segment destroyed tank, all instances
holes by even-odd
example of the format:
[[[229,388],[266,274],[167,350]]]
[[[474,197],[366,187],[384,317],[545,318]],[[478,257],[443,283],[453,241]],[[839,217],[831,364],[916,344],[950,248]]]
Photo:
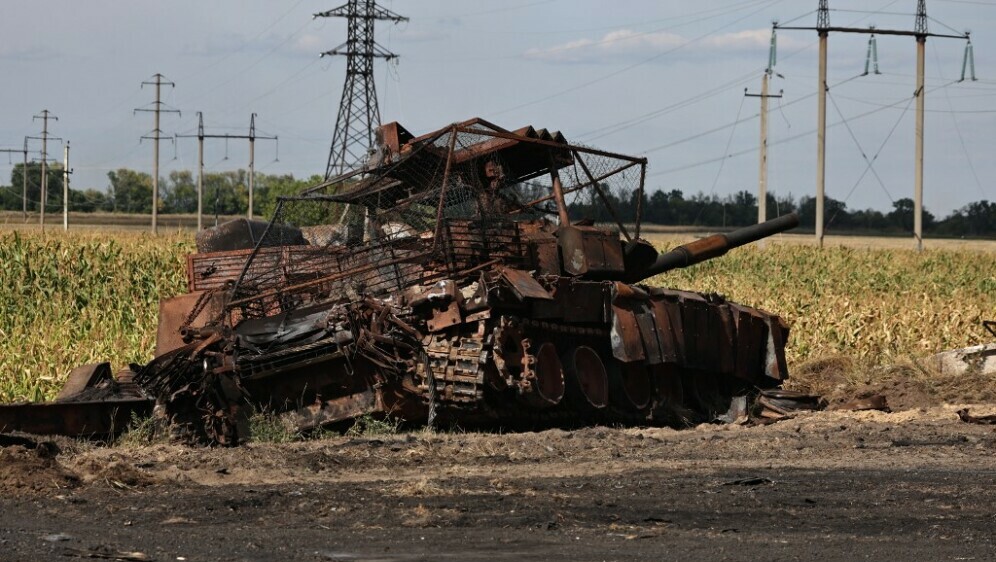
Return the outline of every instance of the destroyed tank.
[[[731,399],[778,386],[787,375],[784,351],[788,328],[778,316],[712,295],[641,284],[672,269],[689,266],[797,225],[798,217],[790,215],[730,233],[710,236],[661,254],[640,236],[646,160],[570,143],[559,133],[529,127],[510,131],[476,118],[416,138],[395,122],[381,127],[365,168],[326,181],[296,197],[281,198],[269,223],[240,221],[198,234],[198,252],[188,257],[189,293],[161,302],[156,358],[139,370],[133,380],[155,398],[158,412],[189,438],[232,446],[249,437],[248,414],[255,408],[281,415],[301,431],[346,422],[367,415],[392,417],[406,422],[517,429],[594,424],[680,425],[709,419],[729,408]]]

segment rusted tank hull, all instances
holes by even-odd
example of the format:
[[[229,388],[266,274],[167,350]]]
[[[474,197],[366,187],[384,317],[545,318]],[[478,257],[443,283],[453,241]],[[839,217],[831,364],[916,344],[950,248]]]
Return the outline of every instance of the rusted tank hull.
[[[186,345],[154,361],[138,376],[143,385],[170,397],[166,411],[197,426],[197,420],[230,420],[197,431],[204,439],[232,445],[246,438],[237,417],[245,415],[244,398],[255,407],[284,414],[298,429],[307,430],[367,415],[391,416],[413,423],[445,423],[515,427],[608,423],[679,424],[707,420],[725,411],[734,397],[778,386],[785,376],[784,344],[789,331],[779,317],[711,295],[605,281],[588,281],[558,276],[531,277],[517,270],[504,269],[456,280],[445,280],[404,300],[374,299],[328,307],[298,317],[278,316],[257,323],[295,332],[294,321],[309,326],[351,326],[349,333],[326,328],[317,336],[289,343],[276,342],[262,355],[237,348],[246,338],[230,337]],[[206,364],[214,376],[200,378]],[[190,417],[188,409],[197,403],[198,415]]]

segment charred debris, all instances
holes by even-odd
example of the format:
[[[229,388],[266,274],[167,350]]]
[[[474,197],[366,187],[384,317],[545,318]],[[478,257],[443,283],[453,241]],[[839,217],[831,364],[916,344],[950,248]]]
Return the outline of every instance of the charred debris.
[[[155,359],[112,375],[107,363],[76,368],[56,403],[0,406],[0,429],[75,435],[111,435],[124,429],[133,413],[153,414],[190,441],[234,446],[249,438],[248,416],[255,408],[275,412],[300,432],[369,415],[394,417],[410,423],[517,428],[595,424],[679,425],[710,420],[760,392],[778,388],[787,375],[784,350],[789,328],[778,316],[713,295],[640,284],[653,276],[720,256],[730,249],[796,227],[798,218],[790,215],[730,233],[710,236],[661,254],[641,237],[641,209],[623,217],[607,195],[608,188],[625,187],[642,197],[647,160],[569,143],[560,133],[530,127],[509,131],[478,118],[416,137],[395,122],[382,127],[366,168],[317,185],[299,196],[281,199],[270,223],[237,221],[197,234],[197,252],[187,258],[189,293],[161,301]],[[614,219],[611,229],[568,214],[568,201],[601,207]]]

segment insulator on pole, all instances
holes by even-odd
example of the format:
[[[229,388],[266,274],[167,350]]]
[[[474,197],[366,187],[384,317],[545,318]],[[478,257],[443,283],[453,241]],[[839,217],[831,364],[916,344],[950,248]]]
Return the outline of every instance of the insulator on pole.
[[[769,57],[768,66],[766,70],[768,73],[772,72],[775,65],[777,61],[777,36],[776,29],[773,25],[769,49]]]
[[[870,70],[874,74],[878,75],[881,74],[879,69],[877,49],[877,42],[876,37],[873,32],[869,38],[865,66],[863,75],[868,75]]]
[[[966,38],[967,38],[964,55],[960,81],[961,82],[966,79],[966,70],[969,70],[969,77],[972,82],[977,80],[975,71],[974,56],[974,49],[969,36],[966,32]]]

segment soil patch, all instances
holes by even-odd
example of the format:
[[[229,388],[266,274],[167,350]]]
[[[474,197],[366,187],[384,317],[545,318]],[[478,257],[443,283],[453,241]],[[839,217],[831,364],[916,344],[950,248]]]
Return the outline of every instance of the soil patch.
[[[53,492],[77,487],[80,483],[79,477],[64,467],[58,462],[50,449],[46,448],[29,449],[19,445],[0,449],[0,495],[14,495],[35,492]]]

